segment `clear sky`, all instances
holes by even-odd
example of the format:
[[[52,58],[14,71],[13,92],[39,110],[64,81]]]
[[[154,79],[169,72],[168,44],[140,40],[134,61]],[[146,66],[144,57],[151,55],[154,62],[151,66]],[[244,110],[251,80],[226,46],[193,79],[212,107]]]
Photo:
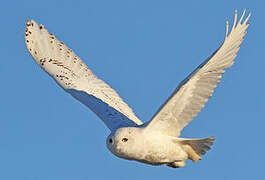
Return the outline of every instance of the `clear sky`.
[[[265,61],[264,56],[265,46],[265,17],[264,13],[265,1],[257,0],[188,1],[124,0],[65,1],[49,0],[41,1],[31,0],[1,1],[0,13],[1,21],[0,36],[1,34],[0,49],[1,53],[0,68],[1,89],[0,98],[0,180],[58,180],[121,179],[125,180],[134,179],[140,180],[153,179],[179,179],[183,180],[198,179],[210,180],[247,179],[264,179],[264,162],[265,92],[264,73]],[[108,151],[105,145],[105,139],[110,132],[91,111],[67,94],[43,71],[35,63],[27,51],[24,41],[25,21],[31,18],[45,25],[47,29],[74,50],[93,71],[97,75],[111,85],[132,108],[141,120],[148,121],[158,108],[189,73],[216,50],[224,39],[226,17],[231,23],[236,7],[240,15],[245,7],[252,15],[250,21],[251,25],[234,64],[224,75],[213,96],[199,115],[183,130],[182,137],[202,137],[215,136],[217,141],[201,162],[195,163],[189,161],[186,167],[178,169],[163,167],[157,167],[117,158]]]

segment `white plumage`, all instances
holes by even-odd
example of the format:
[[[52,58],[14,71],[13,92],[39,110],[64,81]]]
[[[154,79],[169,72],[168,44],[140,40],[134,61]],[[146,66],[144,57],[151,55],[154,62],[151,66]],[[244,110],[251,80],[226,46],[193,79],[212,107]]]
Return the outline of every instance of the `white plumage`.
[[[135,115],[131,109],[108,84],[96,77],[81,59],[70,49],[63,43],[57,40],[55,36],[49,33],[43,25],[38,26],[38,24],[33,20],[26,22],[25,40],[27,47],[36,62],[64,89],[74,97],[87,106],[102,119],[104,123],[108,126],[110,130],[114,130],[120,127],[136,125],[141,125],[142,123]]]
[[[237,22],[237,11],[235,11],[234,23],[231,30],[230,34],[228,36],[228,20],[227,22],[225,39],[223,43],[215,53],[191,73],[187,78],[182,81],[175,91],[164,105],[159,110],[152,119],[148,125],[152,130],[155,129],[162,131],[169,135],[175,136],[175,135],[179,136],[181,131],[201,110],[205,104],[212,95],[215,88],[218,84],[226,68],[230,67],[233,63],[242,42],[247,29],[249,25],[247,22],[250,16],[250,13],[243,23],[242,22],[245,12],[245,10],[238,23]],[[165,118],[168,121],[164,122]]]
[[[230,67],[233,63],[249,24],[247,23],[250,16],[250,13],[244,21],[245,10],[237,23],[237,10],[235,16],[234,23],[229,34],[228,22],[227,22],[225,39],[223,43],[214,54],[197,68],[186,78],[181,82],[175,91],[171,96],[157,112],[150,121],[144,124],[138,119],[132,110],[109,85],[95,76],[92,72],[73,51],[61,42],[57,40],[55,36],[49,33],[43,25],[38,26],[36,22],[32,20],[26,23],[25,39],[28,50],[36,62],[67,92],[91,109],[107,126],[112,131],[107,140],[107,146],[111,152],[119,157],[142,162],[154,165],[167,165],[171,167],[180,167],[185,165],[185,160],[188,158],[194,161],[200,160],[213,143],[214,139],[213,137],[201,139],[190,139],[178,138],[183,128],[200,112],[218,84],[226,68]]]

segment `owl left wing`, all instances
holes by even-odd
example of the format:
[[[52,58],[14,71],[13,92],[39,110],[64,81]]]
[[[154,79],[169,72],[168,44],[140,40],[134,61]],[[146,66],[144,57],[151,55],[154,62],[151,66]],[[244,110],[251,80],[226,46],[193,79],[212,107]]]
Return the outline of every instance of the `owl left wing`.
[[[108,128],[112,131],[120,127],[141,125],[142,123],[136,116],[132,110],[110,86],[96,76],[76,54],[63,43],[57,40],[55,36],[49,33],[43,25],[38,25],[35,21],[31,20],[26,22],[25,39],[27,48],[37,64],[51,76],[65,91],[69,93],[75,98],[88,107],[106,124]]]
[[[242,22],[245,12],[245,11],[237,24],[237,12],[236,10],[235,15],[234,23],[230,33],[228,36],[228,21],[226,28],[226,36],[224,42],[214,54],[197,68],[185,79],[181,82],[175,91],[171,96],[165,103],[157,112],[149,122],[146,126],[146,130],[159,131],[168,135],[175,136],[179,136],[181,131],[201,110],[205,104],[212,95],[215,88],[218,84],[226,68],[230,67],[233,63],[242,42],[247,29],[249,25],[247,22],[250,16],[250,13],[243,23]]]

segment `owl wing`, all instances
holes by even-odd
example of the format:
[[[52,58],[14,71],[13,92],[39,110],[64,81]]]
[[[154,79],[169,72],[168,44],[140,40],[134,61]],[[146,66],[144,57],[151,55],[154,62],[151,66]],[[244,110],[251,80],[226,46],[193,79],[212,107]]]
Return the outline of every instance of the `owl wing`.
[[[36,63],[50,75],[65,91],[69,93],[75,98],[88,107],[105,123],[108,128],[112,131],[120,127],[141,125],[142,123],[136,116],[132,110],[110,86],[96,76],[76,54],[63,43],[57,40],[55,36],[49,33],[43,25],[39,25],[33,20],[26,22],[25,38],[26,46]]]
[[[215,88],[218,84],[226,68],[230,67],[233,63],[242,42],[247,29],[249,25],[247,22],[250,16],[250,13],[246,18],[242,24],[242,22],[245,12],[245,10],[238,23],[237,22],[237,11],[236,11],[233,25],[231,31],[228,36],[228,21],[226,27],[226,34],[224,42],[212,56],[204,62],[198,67],[185,79],[181,82],[174,92],[164,104],[160,108],[146,126],[146,129],[154,131],[160,131],[165,134],[175,136],[179,136],[181,131],[201,110],[205,104],[212,95]]]

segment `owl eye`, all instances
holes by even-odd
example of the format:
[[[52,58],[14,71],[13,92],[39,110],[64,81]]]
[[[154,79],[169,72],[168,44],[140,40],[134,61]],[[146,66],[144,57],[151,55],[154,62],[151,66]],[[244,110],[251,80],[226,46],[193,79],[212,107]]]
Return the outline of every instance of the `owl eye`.
[[[128,141],[128,139],[127,138],[123,138],[122,141],[123,143],[124,141],[124,143]]]
[[[109,143],[112,143],[113,141],[111,137],[109,140]]]

